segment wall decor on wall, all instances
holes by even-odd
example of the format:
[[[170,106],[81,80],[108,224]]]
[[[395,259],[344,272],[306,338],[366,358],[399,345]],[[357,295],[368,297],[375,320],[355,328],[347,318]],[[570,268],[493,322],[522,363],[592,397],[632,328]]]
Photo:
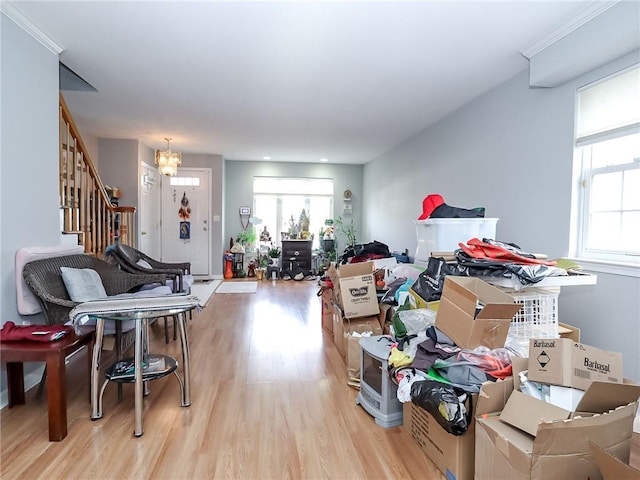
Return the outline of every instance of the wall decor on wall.
[[[191,212],[191,209],[189,205],[189,201],[186,195],[186,192],[183,192],[183,196],[181,200],[181,206],[178,212],[180,219],[180,226],[179,239],[190,239],[190,224],[189,220]]]
[[[247,229],[249,225],[251,213],[251,207],[245,206],[241,206],[239,210],[240,219],[243,230]]]

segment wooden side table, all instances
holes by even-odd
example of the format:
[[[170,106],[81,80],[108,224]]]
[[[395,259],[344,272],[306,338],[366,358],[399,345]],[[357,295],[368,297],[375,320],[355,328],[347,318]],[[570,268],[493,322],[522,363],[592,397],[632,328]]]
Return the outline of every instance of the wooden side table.
[[[47,388],[49,437],[49,441],[61,441],[67,436],[66,392],[65,361],[66,357],[80,350],[83,346],[87,346],[88,367],[90,376],[95,332],[91,331],[80,335],[69,333],[59,340],[52,342],[32,342],[28,341],[10,342],[0,342],[0,357],[2,362],[7,364],[8,404],[9,408],[25,402],[23,362],[45,362],[47,371]]]

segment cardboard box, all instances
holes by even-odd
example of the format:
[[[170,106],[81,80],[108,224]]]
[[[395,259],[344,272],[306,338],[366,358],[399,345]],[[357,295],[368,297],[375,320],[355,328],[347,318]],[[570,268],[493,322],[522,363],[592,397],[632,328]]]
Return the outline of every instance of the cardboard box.
[[[633,422],[640,390],[639,385],[593,382],[582,398],[575,413],[554,406],[514,390],[499,417],[491,416],[476,419],[476,449],[475,478],[479,480],[505,478],[513,479],[586,478],[594,479],[601,478],[590,451],[589,440],[593,440],[620,458],[628,460],[629,456]]]
[[[514,303],[512,297],[478,278],[466,277],[446,276],[436,319],[436,327],[451,338],[457,345],[465,349],[472,349],[481,345],[492,349],[504,347],[512,318],[520,309],[522,305]],[[476,306],[482,306],[481,310],[477,311]]]
[[[440,301],[427,302],[416,292],[410,287],[408,291],[409,293],[410,304],[412,308],[416,309],[417,308],[428,308],[432,310],[437,311],[439,307]]]
[[[347,336],[354,331],[361,333],[367,331],[371,331],[373,335],[382,335],[382,328],[379,323],[377,316],[372,316],[353,319],[345,318],[343,313],[339,306],[334,304],[333,307],[333,334],[334,342],[342,358],[346,361],[347,355]]]
[[[359,263],[341,265],[337,267],[332,263],[327,272],[333,284],[335,300],[346,318],[355,318],[379,314],[379,307],[374,275],[374,262],[361,262]]]
[[[572,340],[575,342],[580,342],[580,330],[579,328],[562,322],[558,322],[558,333],[560,336],[560,338],[567,338]]]
[[[636,480],[640,479],[640,471],[630,466],[627,462],[623,462],[611,454],[595,443],[590,441],[591,452],[601,473],[604,480]]]
[[[333,331],[333,289],[323,286],[321,289],[321,304],[322,326],[327,332],[332,333]]]
[[[462,436],[457,436],[447,433],[426,410],[409,402],[403,404],[403,429],[411,436],[426,455],[448,479],[463,480],[472,480],[474,476],[475,427],[475,418],[467,430]],[[509,378],[495,383],[485,383],[482,387],[480,394],[474,395],[473,402],[474,414],[480,415],[501,410],[513,389],[513,380]]]
[[[529,345],[529,359],[528,378],[533,381],[576,388],[586,390],[593,381],[602,381],[618,383],[623,382],[623,375],[622,354],[603,350],[567,339],[531,339]]]

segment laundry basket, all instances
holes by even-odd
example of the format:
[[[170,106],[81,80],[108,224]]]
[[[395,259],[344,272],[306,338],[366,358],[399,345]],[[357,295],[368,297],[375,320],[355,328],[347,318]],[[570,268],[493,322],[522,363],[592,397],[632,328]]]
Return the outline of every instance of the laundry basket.
[[[515,314],[511,322],[507,339],[507,343],[520,345],[524,353],[528,356],[528,343],[531,338],[558,338],[558,301],[560,290],[559,286],[554,288],[528,288],[518,291],[502,288],[503,291],[513,297],[514,302],[522,304],[522,308]]]

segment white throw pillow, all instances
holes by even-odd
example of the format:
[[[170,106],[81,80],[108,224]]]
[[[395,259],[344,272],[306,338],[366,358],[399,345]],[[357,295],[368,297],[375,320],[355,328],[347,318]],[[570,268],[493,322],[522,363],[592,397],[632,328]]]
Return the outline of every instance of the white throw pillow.
[[[146,269],[151,269],[153,268],[148,262],[143,259],[141,259],[136,262],[136,264],[139,266]]]
[[[62,278],[71,300],[75,302],[83,302],[108,298],[100,276],[95,270],[89,269],[78,269],[66,267],[61,267],[61,272]]]

